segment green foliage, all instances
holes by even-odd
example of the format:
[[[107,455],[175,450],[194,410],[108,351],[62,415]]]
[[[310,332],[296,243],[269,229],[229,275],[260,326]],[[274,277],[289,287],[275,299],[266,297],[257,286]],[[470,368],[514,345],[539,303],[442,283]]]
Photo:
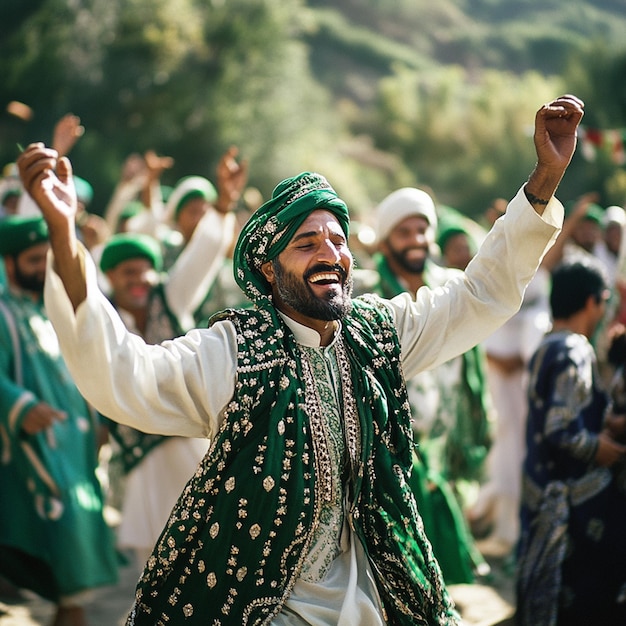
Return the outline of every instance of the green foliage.
[[[623,39],[626,23],[622,0],[541,0],[219,0],[38,0],[30,2],[5,2],[0,5],[0,104],[15,100],[29,104],[36,113],[30,122],[0,114],[0,159],[5,163],[15,158],[15,142],[50,141],[54,123],[68,111],[79,115],[87,130],[71,154],[77,172],[92,182],[96,192],[94,211],[104,208],[127,154],[152,149],[175,158],[176,165],[163,181],[172,184],[187,173],[212,177],[220,154],[233,143],[250,162],[251,182],[267,196],[280,179],[306,169],[323,171],[357,214],[366,212],[395,186],[420,184],[431,187],[442,202],[475,216],[493,196],[510,196],[521,185],[535,161],[530,129],[537,106],[565,90],[582,96],[588,105],[584,123],[601,128],[626,128],[626,54]],[[626,201],[624,171],[602,152],[592,164],[577,154],[560,189],[566,198],[595,188],[612,204]]]
[[[470,83],[464,70],[457,66],[420,74],[400,67],[395,75],[382,81],[376,111],[371,120],[371,131],[386,150],[400,154],[401,160],[414,174],[416,184],[431,188],[440,201],[452,206],[469,215],[479,215],[494,197],[509,196],[521,185],[532,168],[535,157],[532,141],[532,124],[536,109],[560,90],[557,80],[546,79],[535,73],[528,73],[520,77],[495,71],[484,73],[480,82]]]

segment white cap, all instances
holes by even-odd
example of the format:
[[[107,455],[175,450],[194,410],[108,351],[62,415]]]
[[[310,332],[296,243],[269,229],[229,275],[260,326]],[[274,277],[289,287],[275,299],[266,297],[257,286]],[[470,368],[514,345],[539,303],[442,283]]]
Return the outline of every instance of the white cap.
[[[410,187],[406,187],[397,190],[388,195],[379,205],[377,209],[377,220],[376,233],[379,241],[385,240],[395,226],[405,219],[412,216],[422,216],[429,222],[428,236],[430,241],[434,241],[437,224],[437,216],[434,202],[428,193],[420,189]]]
[[[191,192],[197,192],[203,196],[208,202],[212,203],[216,201],[217,197],[217,192],[213,184],[206,178],[199,176],[187,176],[179,180],[169,197],[165,209],[165,220],[171,224],[175,223],[181,201]]]
[[[606,208],[603,218],[603,222],[604,226],[605,226],[611,223],[615,223],[621,226],[626,225],[626,212],[623,208],[619,206],[614,205]]]

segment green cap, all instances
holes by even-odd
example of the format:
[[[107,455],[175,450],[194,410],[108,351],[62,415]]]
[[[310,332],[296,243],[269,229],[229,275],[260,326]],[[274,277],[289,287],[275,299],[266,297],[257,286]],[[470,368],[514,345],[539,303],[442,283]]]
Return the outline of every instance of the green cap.
[[[3,192],[0,198],[0,204],[5,204],[7,200],[13,197],[20,197],[23,191],[18,187],[10,187]]]
[[[35,245],[49,240],[48,229],[47,225],[43,217],[28,217],[16,215],[4,217],[0,222],[0,255],[5,256],[15,255]]]
[[[446,244],[450,241],[450,239],[457,235],[464,234],[469,238],[470,236],[467,229],[463,227],[460,223],[451,222],[447,223],[441,223],[437,235],[437,244],[442,252],[444,252]]]
[[[78,200],[87,205],[92,201],[93,197],[93,189],[90,183],[84,179],[80,177],[74,175],[73,178],[77,196]]]
[[[594,203],[590,203],[588,207],[584,217],[584,219],[590,220],[595,222],[599,225],[603,225],[604,213],[604,209],[599,205]]]
[[[145,258],[150,261],[155,270],[160,271],[162,267],[162,254],[159,244],[156,239],[148,235],[140,233],[120,233],[112,236],[104,247],[100,261],[100,267],[103,272],[113,269],[120,263],[127,260],[137,258]]]

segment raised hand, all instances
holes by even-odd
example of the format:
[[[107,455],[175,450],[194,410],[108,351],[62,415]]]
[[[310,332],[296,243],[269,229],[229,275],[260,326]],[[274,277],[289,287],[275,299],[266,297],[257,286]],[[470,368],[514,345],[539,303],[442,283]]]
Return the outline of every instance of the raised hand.
[[[67,156],[78,140],[84,133],[84,128],[80,123],[80,118],[72,114],[68,113],[59,120],[54,127],[52,148],[56,150],[60,156]]]
[[[584,103],[576,97],[568,94],[560,97],[544,105],[536,114],[534,140],[538,158],[538,164],[543,167],[559,169],[564,171],[572,158],[576,145],[577,128],[584,114]]]
[[[159,180],[165,170],[173,168],[174,163],[174,158],[167,156],[160,156],[153,150],[149,150],[145,152],[144,157],[145,163],[147,167],[149,179],[151,181]]]
[[[50,234],[50,243],[55,257],[55,267],[63,283],[75,310],[86,297],[86,286],[83,265],[80,258],[75,229],[75,219],[77,207],[76,192],[73,181],[71,164],[67,157],[59,158],[56,150],[48,148],[42,143],[34,143],[29,145],[17,159],[17,164],[22,182],[26,190],[38,205],[48,225]]]
[[[584,102],[572,95],[564,95],[542,106],[536,114],[535,123],[534,142],[537,155],[537,164],[524,189],[527,198],[537,213],[542,214],[550,199],[554,194],[572,158],[576,145],[577,129],[584,113]]]
[[[77,207],[76,194],[73,181],[71,164],[66,157],[59,158],[56,150],[47,147],[42,143],[34,143],[29,145],[17,159],[17,164],[20,176],[25,189],[38,205],[50,228],[61,227],[71,225],[73,229]]]
[[[240,197],[246,184],[248,176],[248,165],[247,161],[238,162],[236,158],[238,154],[238,148],[232,145],[224,154],[221,158],[217,168],[217,179],[218,199],[216,203],[216,208],[221,212],[226,212],[233,209]]]

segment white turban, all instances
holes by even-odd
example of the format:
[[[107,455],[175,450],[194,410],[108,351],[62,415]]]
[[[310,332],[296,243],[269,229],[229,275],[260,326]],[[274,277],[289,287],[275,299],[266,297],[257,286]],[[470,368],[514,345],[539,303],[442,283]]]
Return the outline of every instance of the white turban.
[[[623,208],[619,206],[614,205],[608,207],[605,211],[604,215],[603,224],[605,227],[609,224],[614,223],[618,224],[622,226],[626,225],[626,213]]]
[[[394,227],[406,218],[413,216],[420,216],[426,219],[429,224],[427,234],[429,241],[434,242],[437,225],[437,216],[434,203],[430,195],[421,189],[406,187],[394,191],[381,202],[377,208],[377,222],[376,233],[379,241],[385,240]]]

